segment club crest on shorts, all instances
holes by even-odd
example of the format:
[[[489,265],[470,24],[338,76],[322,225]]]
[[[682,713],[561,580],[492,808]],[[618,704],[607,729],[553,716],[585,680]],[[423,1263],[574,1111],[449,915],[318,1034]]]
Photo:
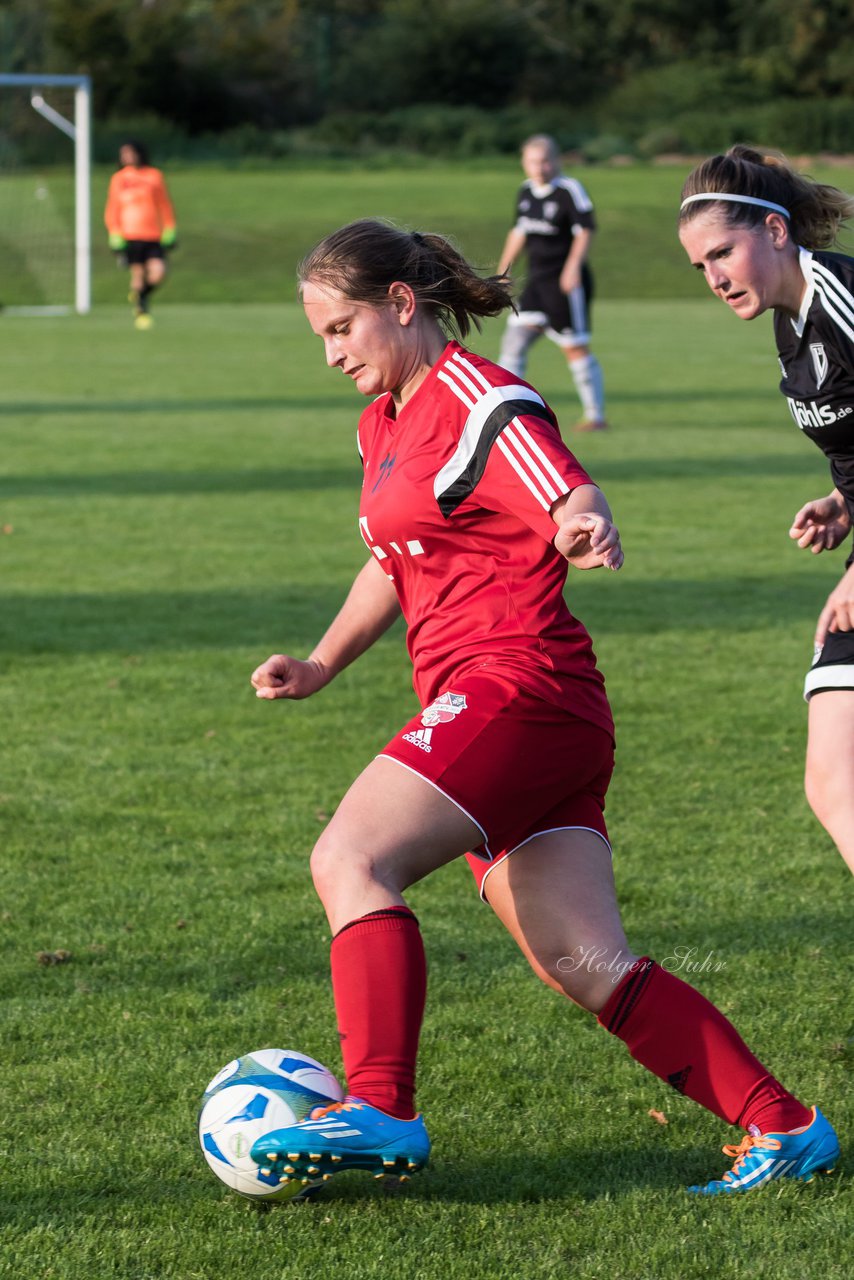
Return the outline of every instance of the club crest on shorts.
[[[459,714],[466,709],[467,705],[465,696],[451,692],[447,692],[440,695],[422,712],[421,723],[425,726],[434,726],[452,721]]]

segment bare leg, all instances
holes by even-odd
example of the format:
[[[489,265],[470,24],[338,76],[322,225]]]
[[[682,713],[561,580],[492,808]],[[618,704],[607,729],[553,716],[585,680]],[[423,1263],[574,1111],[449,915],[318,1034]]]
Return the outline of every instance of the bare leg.
[[[352,785],[316,847],[311,860],[315,885],[327,912],[333,934],[330,959],[337,1018],[348,1091],[387,1114],[409,1121],[414,1115],[416,1060],[426,993],[426,962],[418,922],[403,902],[403,891],[426,874],[481,842],[481,830],[454,803],[418,775],[387,757],[375,759]]]
[[[380,757],[371,762],[351,786],[314,849],[311,863],[315,886],[328,915],[333,934],[364,914],[403,904],[403,889],[480,843],[484,836],[476,824],[453,802],[418,775],[389,758]]]
[[[827,690],[813,695],[809,703],[809,723],[805,780],[807,798],[815,815],[835,842],[850,870],[854,873],[854,690]]]
[[[145,283],[152,289],[160,285],[164,280],[167,270],[167,265],[164,259],[158,259],[154,258],[148,260],[145,265]]]
[[[785,1132],[810,1122],[810,1112],[779,1083],[750,1051],[733,1025],[701,993],[647,959],[632,970],[637,958],[627,946],[616,903],[609,850],[594,833],[578,830],[553,833],[533,840],[492,871],[485,884],[489,900],[542,980],[598,1015],[600,1023],[625,1043],[633,1057],[651,1072],[730,1123],[757,1124],[764,1131]]]
[[[598,1013],[637,956],[628,947],[617,906],[610,851],[601,836],[585,829],[568,829],[539,836],[491,870],[485,886],[488,902],[515,940],[541,980],[590,1011]]]
[[[130,290],[138,295],[145,282],[144,267],[142,263],[132,263],[129,269],[130,275]]]

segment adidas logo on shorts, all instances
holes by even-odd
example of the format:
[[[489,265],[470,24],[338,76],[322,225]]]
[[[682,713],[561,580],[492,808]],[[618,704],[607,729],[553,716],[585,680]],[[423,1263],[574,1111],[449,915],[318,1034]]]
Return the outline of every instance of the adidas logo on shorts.
[[[430,745],[433,729],[431,728],[424,728],[403,735],[403,740],[411,743],[427,753],[432,752],[432,746]]]

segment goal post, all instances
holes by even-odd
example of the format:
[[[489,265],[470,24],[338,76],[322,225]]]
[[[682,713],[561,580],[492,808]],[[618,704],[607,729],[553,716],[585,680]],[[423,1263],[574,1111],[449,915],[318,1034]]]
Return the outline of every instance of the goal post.
[[[74,145],[74,309],[80,315],[88,314],[91,308],[91,77],[83,75],[5,74],[0,74],[0,88],[13,87],[29,90],[31,108],[71,139]],[[51,87],[73,90],[73,119],[69,120],[48,101]],[[51,306],[50,311],[62,310]]]

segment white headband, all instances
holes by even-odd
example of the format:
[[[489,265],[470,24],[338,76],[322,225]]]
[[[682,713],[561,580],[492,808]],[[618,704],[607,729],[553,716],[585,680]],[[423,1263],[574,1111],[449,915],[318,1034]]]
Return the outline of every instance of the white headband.
[[[735,194],[715,192],[711,192],[692,195],[683,200],[680,209],[680,213],[689,204],[703,200],[714,200],[758,205],[779,213],[789,219],[791,215],[787,209],[775,203],[756,197]]]

